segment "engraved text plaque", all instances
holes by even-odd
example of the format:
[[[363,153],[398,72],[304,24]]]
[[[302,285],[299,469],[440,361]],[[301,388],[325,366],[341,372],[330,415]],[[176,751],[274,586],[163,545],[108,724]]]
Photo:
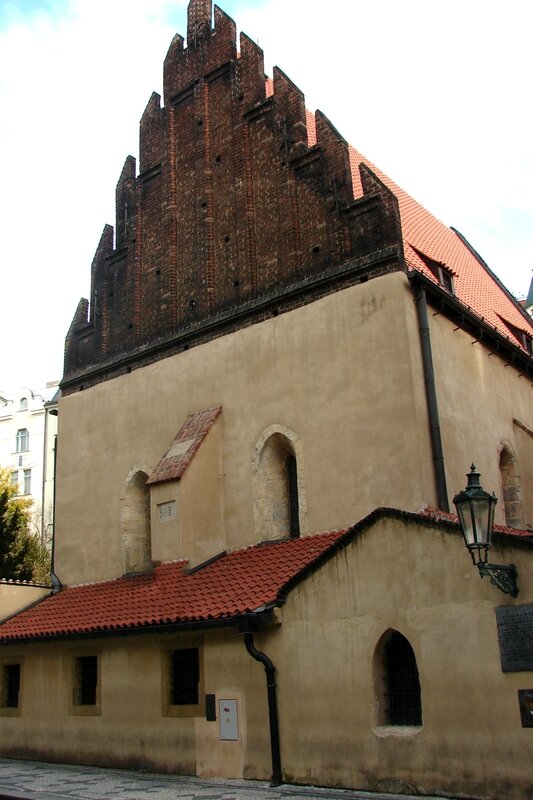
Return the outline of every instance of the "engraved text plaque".
[[[496,609],[501,665],[502,671],[507,672],[533,670],[533,604],[502,607]]]

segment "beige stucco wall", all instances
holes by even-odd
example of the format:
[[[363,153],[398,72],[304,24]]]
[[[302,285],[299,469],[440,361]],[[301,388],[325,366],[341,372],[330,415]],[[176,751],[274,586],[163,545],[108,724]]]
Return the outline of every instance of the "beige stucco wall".
[[[446,793],[523,800],[532,796],[533,784],[530,767],[531,729],[522,728],[516,691],[533,686],[533,673],[501,673],[495,607],[533,602],[531,551],[496,545],[490,559],[499,563],[514,562],[518,568],[520,593],[516,601],[498,591],[474,569],[460,536],[385,518],[293,591],[284,607],[281,629],[258,635],[256,644],[267,652],[277,666],[283,764],[286,780],[373,789],[411,786],[419,793]],[[373,655],[381,636],[392,627],[408,638],[415,652],[421,680],[423,727],[403,737],[400,730],[377,726]]]
[[[530,765],[531,729],[521,728],[517,690],[532,687],[532,672],[501,673],[495,607],[533,602],[531,550],[496,543],[491,560],[517,565],[520,596],[514,601],[477,574],[458,534],[390,518],[381,519],[291,592],[278,624],[255,635],[255,644],[273,660],[277,670],[282,765],[286,781],[369,789],[410,787],[420,793],[484,797],[493,800],[527,800],[533,791]],[[5,717],[0,728],[1,755],[126,766],[203,775],[268,779],[271,773],[264,669],[246,651],[241,636],[233,630],[169,635],[140,635],[4,647],[0,657],[23,660],[20,715]],[[373,658],[377,643],[387,629],[396,629],[408,638],[416,654],[421,683],[423,726],[417,730],[378,726]],[[177,645],[202,647],[202,692],[215,694],[217,698],[238,700],[239,740],[221,742],[218,722],[207,722],[202,711],[194,718],[162,715],[163,657]],[[72,659],[83,653],[100,655],[100,715],[72,714]]]
[[[8,581],[0,581],[0,621],[30,606],[39,600],[50,594],[50,588],[36,585],[15,583]]]
[[[137,468],[148,472],[157,463],[189,413],[221,403],[221,468],[219,481],[223,495],[223,537],[226,549],[255,542],[251,469],[255,447],[263,431],[275,423],[284,426],[298,435],[304,455],[307,504],[307,529],[312,532],[350,524],[380,504],[415,509],[435,499],[432,475],[428,467],[429,445],[417,330],[412,298],[404,274],[395,273],[331,295],[305,307],[239,331],[61,400],[59,425],[56,572],[67,584],[111,577],[121,573],[120,536],[120,501],[126,480]],[[189,535],[190,549],[153,543],[159,558],[197,557],[193,545],[202,538],[200,526]],[[198,486],[200,504],[210,501]]]
[[[448,487],[450,499],[466,485],[465,475],[473,461],[480,473],[483,487],[497,495],[496,522],[505,523],[500,484],[499,457],[502,446],[507,443],[517,456],[521,481],[524,523],[533,527],[533,435],[527,433],[512,421],[516,418],[531,431],[533,430],[533,393],[530,379],[472,336],[451,323],[442,315],[430,315],[432,347]]]
[[[60,400],[57,513],[56,572],[66,584],[110,578],[122,573],[120,546],[121,499],[128,476],[140,469],[150,474],[189,413],[220,404],[223,412],[179,486],[153,489],[152,510],[165,494],[175,494],[178,509],[175,536],[168,525],[152,526],[152,550],[158,560],[189,558],[196,564],[221,550],[241,547],[265,538],[254,523],[253,460],[263,431],[279,425],[297,436],[301,453],[298,477],[305,488],[306,506],[305,531],[312,532],[350,525],[378,506],[391,506],[414,511],[436,502],[418,329],[412,294],[404,273],[393,273],[331,295],[313,303]],[[522,470],[522,494],[530,519],[533,508],[533,437],[524,434],[519,443],[515,417],[533,430],[531,383],[506,363],[439,314],[429,315],[449,498],[464,487],[470,463],[475,461],[486,489],[499,491],[498,459],[502,441],[510,441],[530,470]]]
[[[116,766],[191,774],[243,777],[247,718],[245,697],[259,706],[251,718],[258,728],[247,756],[252,757],[258,776],[269,777],[269,745],[263,734],[267,724],[266,709],[261,702],[263,685],[262,671],[246,652],[241,637],[233,630],[208,635],[146,635],[5,647],[0,650],[0,663],[20,661],[22,665],[19,710],[0,709],[0,752],[5,756]],[[202,707],[196,715],[166,715],[164,711],[164,670],[169,651],[179,646],[200,647],[202,670]],[[72,705],[74,658],[85,655],[98,655],[100,681],[97,708]],[[215,693],[218,699],[237,699],[239,712],[239,741],[220,741],[218,721],[206,722],[203,706],[204,693]]]

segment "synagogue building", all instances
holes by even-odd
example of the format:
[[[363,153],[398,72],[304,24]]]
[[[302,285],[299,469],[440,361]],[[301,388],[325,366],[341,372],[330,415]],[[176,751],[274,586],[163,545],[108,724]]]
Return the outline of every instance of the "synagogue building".
[[[117,182],[115,226],[105,225],[91,267],[91,297],[80,300],[67,335],[59,407],[52,589],[47,597],[0,623],[0,752],[2,756],[147,769],[166,772],[387,791],[523,800],[533,793],[529,753],[533,735],[533,321],[460,232],[444,225],[345,140],[323,113],[307,110],[303,93],[278,67],[265,77],[262,52],[212,0],[190,0],[186,40],[176,34],[164,61],[163,97],[153,93],[141,117],[139,160],[127,157]],[[497,497],[489,562],[505,568],[487,571],[471,561],[453,505],[473,462],[483,488]]]

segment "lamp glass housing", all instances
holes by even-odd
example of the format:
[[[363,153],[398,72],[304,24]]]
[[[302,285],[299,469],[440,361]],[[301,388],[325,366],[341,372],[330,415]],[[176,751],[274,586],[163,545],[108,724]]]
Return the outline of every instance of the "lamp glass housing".
[[[454,497],[454,501],[460,521],[465,543],[471,554],[474,563],[487,562],[488,552],[491,545],[495,506],[497,501],[495,496],[484,491],[479,482],[479,474],[475,470],[475,466],[472,464],[471,471],[468,475],[468,484],[465,490]]]

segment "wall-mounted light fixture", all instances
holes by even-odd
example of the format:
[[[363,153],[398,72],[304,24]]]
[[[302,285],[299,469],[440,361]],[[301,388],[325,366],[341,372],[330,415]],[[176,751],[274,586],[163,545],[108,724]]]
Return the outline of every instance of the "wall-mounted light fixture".
[[[494,494],[490,494],[483,490],[479,481],[480,475],[472,463],[471,472],[467,475],[468,483],[465,489],[454,497],[453,501],[457,510],[466,546],[481,577],[489,576],[491,583],[502,591],[514,597],[518,595],[516,567],[512,564],[494,564],[488,563],[488,553],[491,546],[495,507],[497,500]]]

